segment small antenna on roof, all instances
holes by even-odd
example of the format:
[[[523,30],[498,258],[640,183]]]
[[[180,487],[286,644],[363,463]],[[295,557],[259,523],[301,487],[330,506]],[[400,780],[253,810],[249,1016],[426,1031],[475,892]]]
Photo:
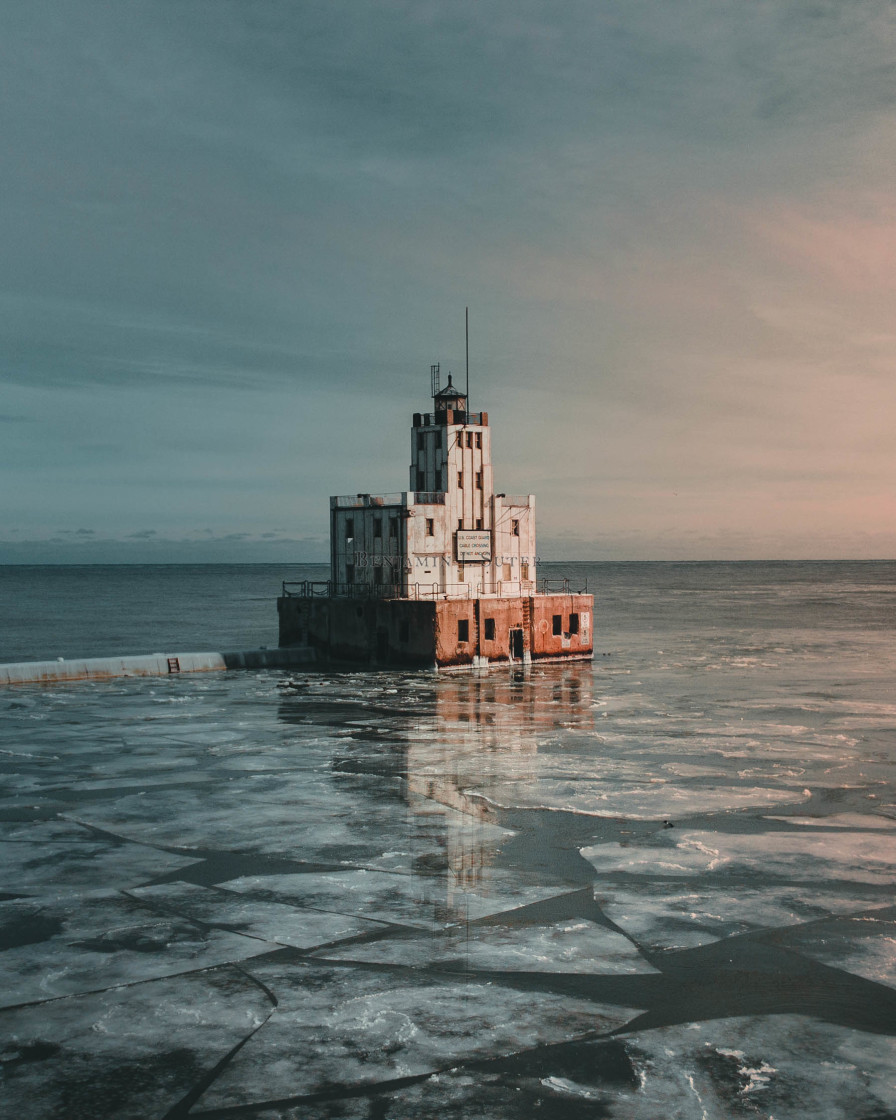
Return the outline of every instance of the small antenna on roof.
[[[465,338],[466,360],[466,406],[469,411],[469,308],[465,307]]]
[[[431,394],[434,398],[440,389],[440,363],[431,364]]]

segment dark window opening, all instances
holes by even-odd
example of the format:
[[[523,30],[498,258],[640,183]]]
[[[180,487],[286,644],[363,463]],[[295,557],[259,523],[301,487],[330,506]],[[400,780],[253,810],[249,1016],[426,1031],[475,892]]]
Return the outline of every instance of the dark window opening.
[[[463,519],[459,519],[457,527],[459,531],[463,531]]]
[[[483,486],[483,473],[481,470],[476,472],[475,480],[475,484],[476,488],[481,490]]]
[[[513,519],[511,522],[511,534],[514,536],[519,536],[519,520]]]
[[[465,643],[469,641],[469,619],[460,619],[458,622],[458,643]]]
[[[398,522],[397,518],[391,517],[389,519],[389,538],[397,538],[398,534]]]
[[[486,640],[491,641],[495,640],[495,622],[494,618],[486,618],[484,621],[484,636]]]
[[[382,539],[382,518],[373,518],[373,535],[375,539]]]
[[[353,518],[346,518],[345,523],[345,534],[347,538],[351,539],[354,535],[354,529]]]
[[[434,519],[430,518],[426,518],[426,535],[430,537],[434,536]]]
[[[482,530],[483,526],[482,518],[476,518],[476,529],[478,530]]]
[[[417,451],[423,451],[425,447],[425,438],[424,433],[418,431],[417,436]]]
[[[476,433],[475,438],[475,444],[476,448],[481,449],[482,447],[482,433]]]
[[[421,470],[417,470],[417,491],[425,491],[425,472]]]
[[[467,432],[467,447],[473,447],[473,432]]]
[[[571,613],[569,620],[569,635],[579,634],[579,617],[578,613]]]
[[[463,472],[459,471],[458,474],[458,488],[463,490]]]
[[[435,445],[436,449],[441,449],[443,445],[442,440],[442,432],[440,429],[436,434]]]
[[[553,615],[553,635],[558,636],[562,634],[562,615]]]

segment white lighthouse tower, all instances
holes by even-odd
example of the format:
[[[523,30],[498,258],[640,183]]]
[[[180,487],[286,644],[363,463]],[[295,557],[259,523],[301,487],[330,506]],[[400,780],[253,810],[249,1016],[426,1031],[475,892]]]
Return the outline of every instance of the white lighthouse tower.
[[[447,667],[501,661],[592,657],[593,598],[582,590],[573,592],[565,579],[550,587],[536,579],[535,496],[494,493],[488,413],[468,412],[467,394],[454,385],[451,375],[442,389],[437,365],[431,367],[432,412],[413,414],[409,490],[385,495],[360,494],[331,497],[331,579],[325,584],[286,584],[279,605],[281,646],[308,642],[328,658]]]

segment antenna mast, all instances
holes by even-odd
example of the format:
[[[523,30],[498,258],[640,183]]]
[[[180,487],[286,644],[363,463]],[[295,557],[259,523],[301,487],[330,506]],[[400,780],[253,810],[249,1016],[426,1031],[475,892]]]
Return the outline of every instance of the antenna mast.
[[[465,307],[465,339],[466,361],[466,392],[467,400],[466,403],[469,412],[469,308]]]

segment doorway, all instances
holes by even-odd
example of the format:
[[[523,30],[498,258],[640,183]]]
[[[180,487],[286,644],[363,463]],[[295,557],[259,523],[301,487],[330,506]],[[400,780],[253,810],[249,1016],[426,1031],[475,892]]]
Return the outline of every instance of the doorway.
[[[510,655],[512,660],[522,660],[524,653],[524,632],[522,628],[510,629]]]

